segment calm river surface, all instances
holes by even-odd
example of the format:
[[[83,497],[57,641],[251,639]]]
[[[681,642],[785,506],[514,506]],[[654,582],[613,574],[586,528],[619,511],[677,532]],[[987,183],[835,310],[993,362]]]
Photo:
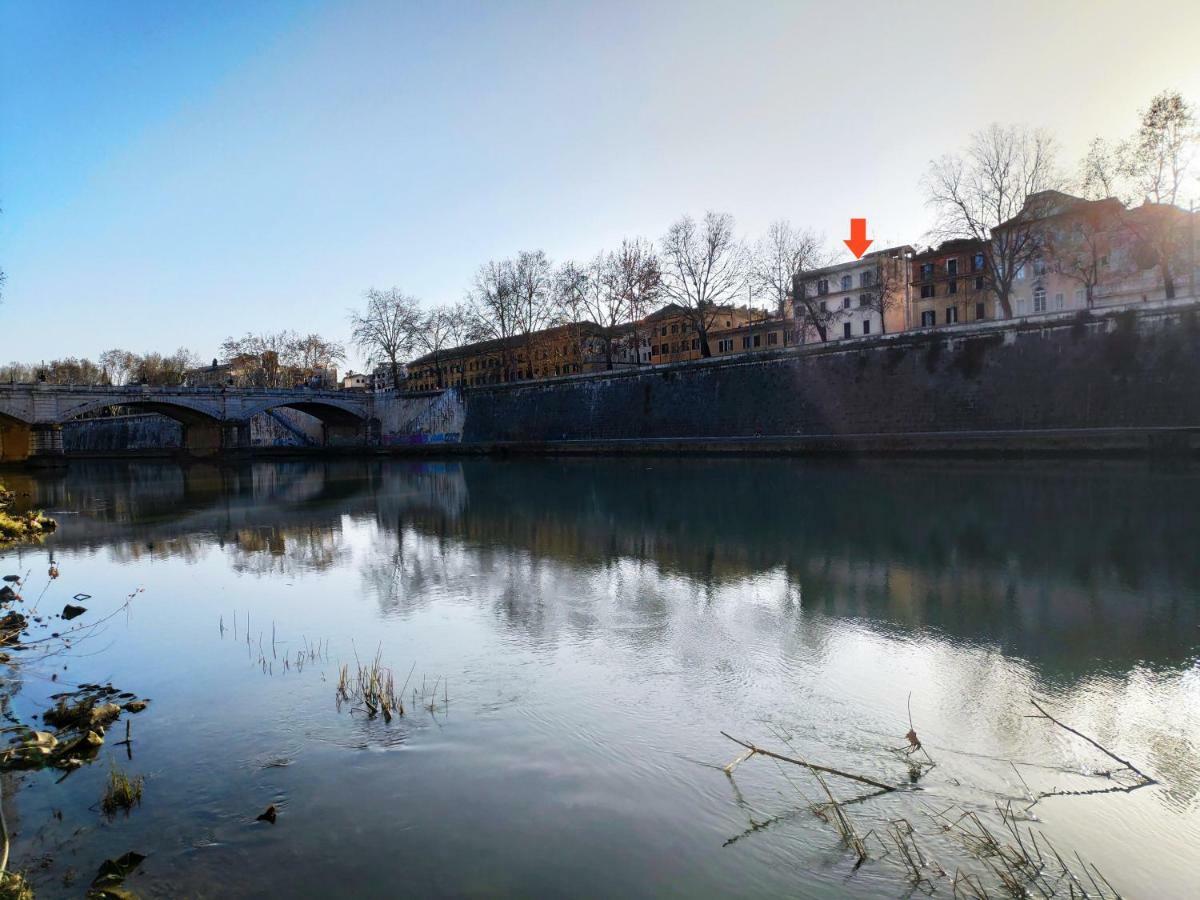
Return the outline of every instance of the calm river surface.
[[[1025,807],[1029,791],[1096,789],[1112,783],[1083,775],[1114,765],[1089,745],[1030,713],[1029,696],[1160,781],[1139,791],[1043,798],[1031,826],[1094,864],[1127,896],[1195,897],[1200,857],[1200,468],[1144,464],[1059,462],[818,464],[798,461],[633,459],[584,461],[276,462],[231,466],[77,462],[59,473],[4,475],[6,484],[59,519],[60,530],[44,547],[0,550],[0,574],[30,574],[26,586],[49,610],[83,592],[93,619],[134,601],[67,659],[21,667],[11,708],[27,717],[65,684],[105,681],[153,700],[133,721],[133,762],[115,745],[58,785],[49,771],[4,780],[15,867],[27,870],[41,896],[82,896],[100,861],[134,849],[149,857],[128,884],[142,896],[897,897],[911,893],[898,854],[875,845],[860,868],[833,828],[807,809],[823,793],[807,770],[754,757],[728,778],[719,768],[739,754],[727,733],[893,784],[909,780],[908,766],[895,752],[912,722],[937,765],[912,788],[845,807],[862,834],[904,816],[918,829],[924,850],[950,872],[973,861],[927,814],[953,807],[995,817],[996,799]],[[378,654],[408,686],[408,713],[389,724],[334,702],[339,665]],[[147,779],[142,807],[108,820],[97,809],[111,758]],[[307,643],[328,649],[302,668],[291,662]],[[862,793],[834,778],[829,787],[844,800]],[[254,820],[271,803],[279,810],[275,825]],[[62,575],[47,581],[51,557]]]

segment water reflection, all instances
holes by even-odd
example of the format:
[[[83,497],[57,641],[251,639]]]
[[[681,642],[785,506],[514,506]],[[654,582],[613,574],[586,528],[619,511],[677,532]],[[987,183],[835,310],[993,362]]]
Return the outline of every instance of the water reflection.
[[[794,807],[770,768],[743,767],[735,785],[703,764],[728,762],[734,751],[721,729],[763,739],[784,728],[806,755],[881,779],[898,777],[887,749],[905,734],[909,691],[920,734],[939,764],[918,800],[991,809],[994,799],[1049,789],[1098,762],[1090,748],[1025,717],[1032,693],[1154,774],[1163,784],[1132,797],[1054,798],[1038,806],[1056,840],[1100,862],[1127,889],[1152,883],[1164,897],[1185,893],[1200,832],[1200,669],[1200,561],[1189,546],[1200,507],[1200,471],[1131,464],[991,463],[809,464],[793,460],[619,460],[441,462],[309,461],[224,466],[78,462],[58,473],[7,476],[23,504],[53,510],[63,524],[44,547],[5,551],[2,567],[23,572],[60,558],[62,591],[86,590],[95,609],[147,585],[111,646],[79,661],[80,679],[109,678],[155,697],[139,724],[137,765],[150,774],[145,805],[118,829],[82,830],[104,771],[81,770],[61,788],[32,779],[21,787],[20,814],[34,824],[17,846],[24,859],[51,846],[84,859],[151,850],[150,895],[393,895],[397,869],[415,894],[540,896],[735,895],[896,896],[896,878],[883,863],[854,870],[826,825],[805,815],[724,848],[749,823]],[[378,648],[395,666],[450,679],[448,711],[384,725],[333,708],[336,665]],[[282,671],[271,642],[277,628],[286,656],[315,638],[335,647],[330,661]],[[30,705],[76,674],[35,672],[14,702]],[[249,824],[268,801],[281,807],[280,828],[268,833]],[[879,817],[921,814],[901,797],[872,809]],[[297,760],[285,769],[261,768],[278,755]]]
[[[76,463],[63,473],[15,482],[28,504],[70,513],[71,522],[52,545],[106,554],[117,562],[224,552],[238,571],[266,576],[352,564],[359,569],[362,586],[388,614],[452,591],[493,593],[500,614],[524,629],[545,630],[548,585],[560,599],[565,585],[538,576],[548,564],[571,570],[580,597],[602,592],[625,597],[645,628],[662,628],[669,583],[710,599],[723,588],[770,583],[773,602],[906,631],[933,628],[960,642],[996,647],[1036,663],[1045,678],[1077,679],[1090,673],[1188,665],[1196,648],[1200,560],[1189,540],[1200,503],[1200,473],[1191,468],[1166,472],[1139,464],[960,464],[822,465],[772,460],[656,460],[466,462],[462,463],[288,462],[235,467]],[[352,521],[376,525],[369,550],[355,555],[343,535]],[[569,627],[587,628],[588,610],[574,610]]]

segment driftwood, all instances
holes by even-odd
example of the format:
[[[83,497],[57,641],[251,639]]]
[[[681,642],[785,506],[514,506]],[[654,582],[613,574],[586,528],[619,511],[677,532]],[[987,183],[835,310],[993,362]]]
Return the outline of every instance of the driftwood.
[[[1147,775],[1131,763],[1106,748],[1094,739],[1050,715],[1036,700],[1031,697],[1030,702],[1041,714],[1037,716],[1027,716],[1031,718],[1044,718],[1082,739],[1118,763],[1124,768],[1138,776],[1142,781],[1144,785],[1157,784],[1157,780]]]
[[[759,755],[801,766],[816,772],[821,772],[874,787],[881,791],[887,792],[896,791],[896,786],[887,784],[862,776],[817,764],[795,757],[780,754],[734,737],[726,732],[722,731],[723,736],[745,748],[748,751],[723,768],[727,774],[732,772],[739,763],[755,755]]]

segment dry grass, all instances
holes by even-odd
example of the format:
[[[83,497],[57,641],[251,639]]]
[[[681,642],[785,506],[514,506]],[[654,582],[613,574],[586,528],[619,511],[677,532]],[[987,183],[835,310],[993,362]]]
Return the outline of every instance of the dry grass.
[[[144,780],[141,775],[131,778],[114,763],[109,773],[105,794],[101,802],[101,807],[105,814],[111,816],[121,809],[128,813],[135,805],[140,805],[143,793]]]
[[[403,704],[403,692],[407,682],[397,691],[392,670],[382,665],[380,651],[367,665],[356,660],[356,671],[352,674],[348,664],[341,665],[335,695],[339,705],[344,702],[359,704],[365,709],[370,717],[381,715],[389,723],[394,715],[402,716],[406,713]]]

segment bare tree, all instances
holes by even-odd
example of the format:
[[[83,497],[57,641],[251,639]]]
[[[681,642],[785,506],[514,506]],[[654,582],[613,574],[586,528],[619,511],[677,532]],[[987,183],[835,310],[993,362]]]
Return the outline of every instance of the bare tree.
[[[481,266],[467,295],[468,327],[472,340],[497,342],[499,347],[502,379],[507,381],[515,378],[513,343],[520,330],[518,320],[518,303],[512,264],[509,260],[493,261]]]
[[[517,330],[523,339],[528,370],[532,373],[538,334],[555,322],[557,312],[554,270],[543,250],[521,251],[511,263],[510,267],[515,305]]]
[[[411,349],[420,324],[420,313],[416,299],[393,287],[387,290],[369,289],[365,295],[367,306],[363,313],[351,311],[352,341],[366,356],[369,365],[388,365],[393,385],[399,385],[401,361]]]
[[[797,277],[805,272],[833,264],[836,255],[826,246],[824,238],[811,230],[794,228],[788,220],[780,219],[772,223],[765,234],[756,243],[751,261],[750,277],[757,291],[766,296],[775,307],[778,315],[786,315],[789,305],[794,309],[797,320],[797,331],[801,333],[811,326],[823,341],[827,339],[827,330],[831,314],[819,297],[795,296]]]
[[[560,308],[564,317],[578,329],[574,337],[582,352],[584,343],[599,339],[607,370],[614,369],[614,346],[621,328],[628,320],[627,304],[615,254],[601,252],[585,267],[570,262],[560,267],[557,280]],[[587,328],[587,334],[583,334],[584,323],[594,324],[598,329]]]
[[[949,154],[933,162],[924,181],[928,204],[934,208],[938,220],[932,233],[939,239],[969,238],[989,244],[990,253],[985,256],[985,280],[1006,317],[1012,315],[1011,292],[1019,271],[1041,253],[1039,223],[1047,214],[1051,198],[1041,192],[1059,189],[1063,183],[1055,164],[1056,147],[1052,138],[1044,132],[995,124],[973,135],[965,153]]]
[[[119,386],[126,384],[133,378],[137,370],[138,361],[136,355],[128,351],[117,349],[111,349],[100,354],[99,364],[106,373],[111,384]]]
[[[467,329],[467,313],[462,305],[444,306],[436,307],[423,317],[419,328],[415,333],[415,344],[422,352],[431,356],[438,387],[442,388],[446,386],[442,362],[446,351],[460,345],[464,340]]]
[[[1127,146],[1124,162],[1125,172],[1139,195],[1159,206],[1176,207],[1197,148],[1197,135],[1194,111],[1179,93],[1166,91],[1153,98],[1149,107],[1142,112],[1139,130]],[[1129,217],[1151,250],[1160,270],[1166,299],[1177,296],[1172,261],[1180,248],[1181,237],[1173,208],[1140,217]]]
[[[1094,139],[1081,165],[1080,179],[1085,195],[1092,199],[1115,197],[1128,207],[1143,199],[1147,205],[1122,217],[1122,224],[1136,239],[1147,264],[1158,267],[1166,298],[1171,299],[1176,295],[1175,274],[1171,266],[1186,238],[1179,227],[1179,216],[1176,212],[1181,193],[1200,144],[1194,110],[1178,92],[1164,91],[1153,98],[1148,108],[1142,111],[1138,131],[1129,139],[1113,146],[1101,138]]]
[[[702,357],[711,357],[707,335],[723,305],[732,304],[743,289],[747,273],[747,252],[734,233],[734,219],[730,214],[708,211],[700,224],[687,214],[671,225],[662,241],[661,274],[662,294],[683,308],[698,336]]]
[[[651,242],[640,237],[623,239],[619,249],[606,255],[602,276],[613,293],[620,298],[626,318],[630,325],[630,337],[634,359],[637,364],[641,364],[641,336],[639,332],[640,323],[657,304],[662,292],[662,279],[659,259]]]
[[[307,382],[319,377],[323,384],[327,384],[332,376],[337,364],[345,361],[346,357],[345,347],[339,342],[326,339],[314,332],[303,336],[295,336],[288,351],[288,363],[294,368],[293,379]]]

